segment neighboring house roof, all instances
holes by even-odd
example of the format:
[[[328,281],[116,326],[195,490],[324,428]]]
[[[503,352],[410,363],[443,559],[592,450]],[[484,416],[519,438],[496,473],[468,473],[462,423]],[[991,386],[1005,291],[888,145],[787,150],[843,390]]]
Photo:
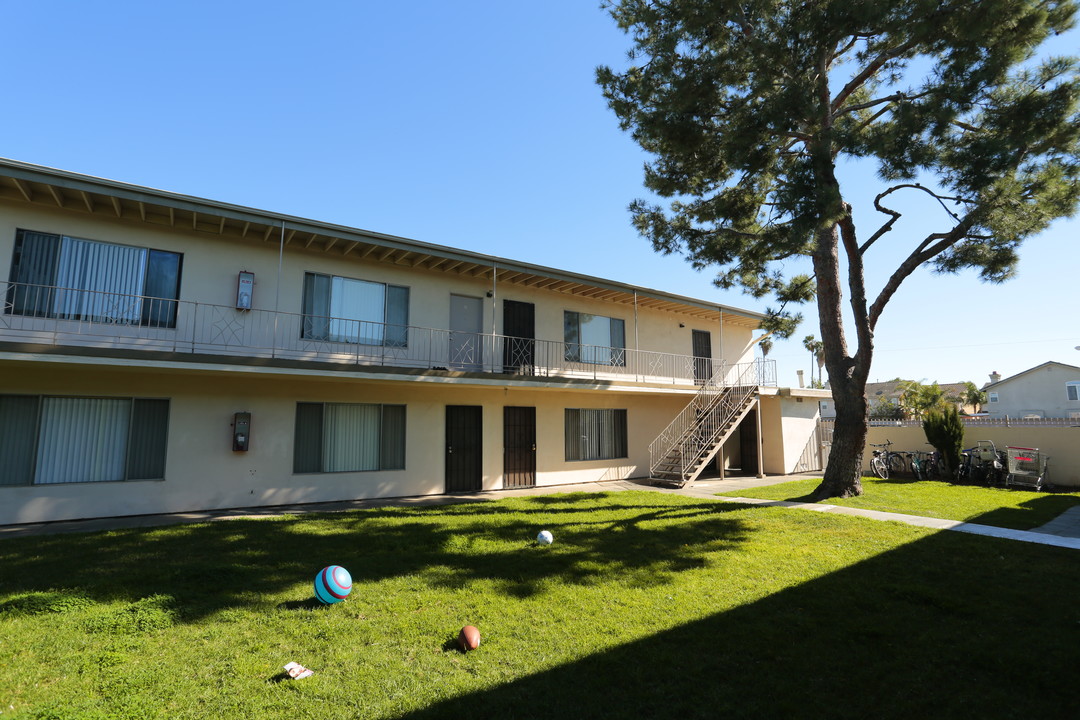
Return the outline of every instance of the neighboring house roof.
[[[160,225],[181,226],[229,239],[255,238],[270,243],[324,252],[338,257],[367,258],[403,266],[458,274],[610,301],[629,306],[665,310],[757,329],[766,314],[591,276],[394,236],[69,172],[0,157],[0,196],[32,203]]]
[[[1049,361],[1028,369],[1007,378],[994,382],[989,383],[982,388],[984,391],[992,389],[1026,375],[1051,366],[1056,366],[1065,369],[1080,372],[1080,367],[1054,361]]]
[[[903,393],[905,386],[911,381],[887,381],[889,382],[867,383],[866,388],[866,397],[870,400],[880,397],[893,398],[899,398]],[[967,390],[966,383],[938,383],[938,387],[943,390],[946,396],[951,395],[960,395]]]

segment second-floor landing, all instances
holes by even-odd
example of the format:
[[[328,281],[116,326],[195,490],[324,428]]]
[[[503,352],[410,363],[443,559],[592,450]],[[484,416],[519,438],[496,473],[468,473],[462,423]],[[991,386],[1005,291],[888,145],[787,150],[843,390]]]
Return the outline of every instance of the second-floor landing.
[[[571,386],[602,389],[648,389],[692,392],[728,364],[708,357],[646,351],[623,347],[357,321],[349,319],[258,310],[120,294],[6,283],[0,289],[4,309],[0,314],[0,358],[15,361],[200,368],[208,371],[319,374],[348,374],[358,377],[490,385]],[[775,367],[772,361],[757,361],[759,385],[776,386]]]

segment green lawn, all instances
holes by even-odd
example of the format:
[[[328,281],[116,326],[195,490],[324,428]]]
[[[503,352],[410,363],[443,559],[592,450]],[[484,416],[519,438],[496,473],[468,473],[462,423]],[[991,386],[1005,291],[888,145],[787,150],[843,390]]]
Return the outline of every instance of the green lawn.
[[[830,498],[823,503],[849,507],[969,522],[1012,529],[1028,530],[1045,524],[1066,510],[1080,504],[1080,492],[1064,493],[1049,493],[970,485],[960,485],[939,481],[918,481],[911,479],[882,480],[875,477],[863,477],[864,495],[846,499]],[[806,479],[717,495],[803,502],[811,502],[810,495],[820,484],[821,479]]]
[[[426,508],[395,508],[0,541],[0,709],[3,718],[648,718],[795,717],[848,718],[975,717],[1067,717],[1076,707],[1071,675],[1080,657],[1080,562],[1075,551],[826,514],[745,505],[644,492],[544,496]],[[327,563],[346,566],[356,583],[346,603],[313,606],[311,579]],[[482,647],[466,655],[453,648],[452,639],[465,623],[481,628]],[[283,681],[280,668],[291,659],[315,670],[313,678]],[[556,543],[543,548],[532,541],[541,527],[553,531]]]

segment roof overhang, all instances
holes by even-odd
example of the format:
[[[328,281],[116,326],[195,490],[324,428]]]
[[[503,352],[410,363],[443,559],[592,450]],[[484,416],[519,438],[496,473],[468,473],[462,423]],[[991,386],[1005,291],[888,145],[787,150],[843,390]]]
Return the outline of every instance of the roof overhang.
[[[756,329],[766,315],[660,291],[518,261],[420,242],[410,239],[148,188],[0,158],[0,199],[121,220],[203,232],[238,241],[248,239],[337,256],[475,278],[635,306],[660,310]]]

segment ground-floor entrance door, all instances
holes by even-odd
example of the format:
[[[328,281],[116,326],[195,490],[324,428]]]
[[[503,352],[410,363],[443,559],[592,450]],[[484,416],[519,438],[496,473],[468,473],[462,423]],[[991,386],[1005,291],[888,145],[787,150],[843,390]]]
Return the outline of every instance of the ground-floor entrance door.
[[[506,406],[504,410],[504,486],[508,488],[534,487],[536,475],[536,407],[522,407]]]
[[[477,491],[482,489],[482,406],[446,406],[446,421],[445,480],[446,492],[460,492]]]
[[[743,476],[758,476],[760,471],[760,459],[758,451],[758,436],[757,409],[752,409],[740,423],[740,442],[741,468]]]

